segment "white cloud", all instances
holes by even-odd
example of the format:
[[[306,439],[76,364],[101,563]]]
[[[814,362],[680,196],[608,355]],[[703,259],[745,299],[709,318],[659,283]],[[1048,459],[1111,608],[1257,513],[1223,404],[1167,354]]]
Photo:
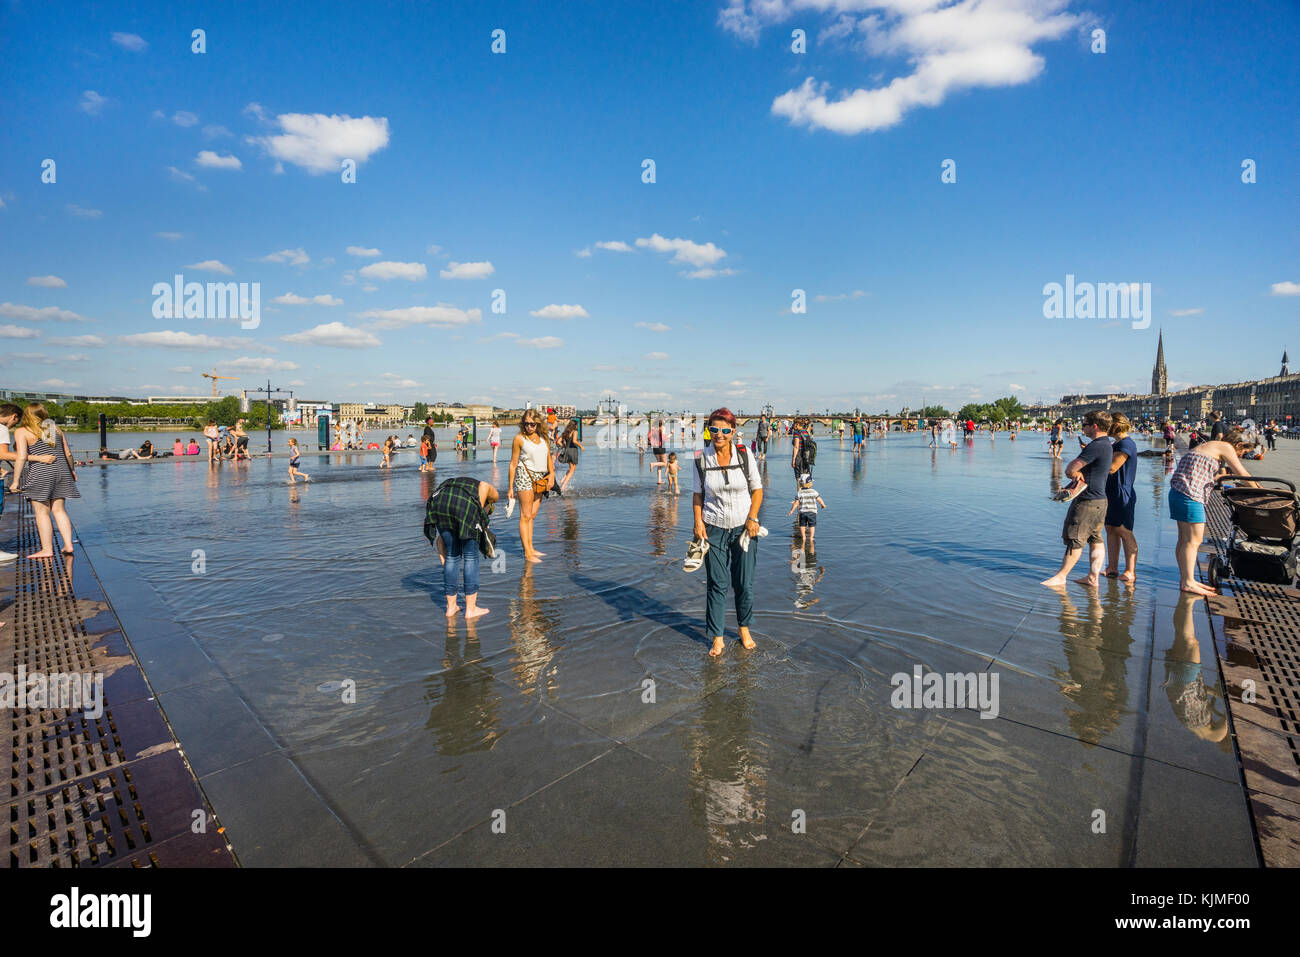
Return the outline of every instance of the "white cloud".
[[[25,339],[38,338],[41,334],[36,330],[17,326],[10,324],[0,325],[0,339]]]
[[[824,294],[820,294],[814,297],[814,301],[820,303],[862,298],[866,293],[861,290],[854,290],[848,293],[830,295]]]
[[[61,278],[54,275],[47,275],[43,276],[31,276],[27,278],[26,285],[50,288],[65,288],[68,284]]]
[[[12,318],[27,321],[52,321],[76,322],[85,321],[85,317],[70,311],[51,306],[40,308],[4,302],[0,304],[0,317]]]
[[[685,278],[692,279],[706,279],[734,275],[736,270],[729,268],[718,269],[710,268],[703,268],[695,270],[681,273]]]
[[[1205,310],[1202,308],[1191,308],[1187,309],[1170,310],[1168,314],[1175,317],[1182,317],[1202,314]]]
[[[389,141],[388,118],[367,116],[356,118],[344,115],[304,114],[280,114],[276,118],[281,130],[279,134],[247,138],[251,142],[261,145],[275,159],[302,167],[312,174],[339,173],[343,159],[352,159],[360,166],[374,153],[386,147]],[[260,106],[251,103],[246,110],[265,122],[265,115]]]
[[[285,249],[262,257],[257,261],[271,263],[288,263],[294,265],[304,265],[310,262],[310,258],[301,247],[297,249]]]
[[[495,272],[494,268],[490,261],[461,263],[454,261],[449,261],[447,270],[440,270],[439,275],[441,279],[462,279],[469,280],[485,278]]]
[[[611,251],[624,252],[634,252],[633,247],[622,241],[599,241],[594,244],[595,248]]]
[[[283,341],[296,344],[345,348],[357,348],[376,347],[382,344],[380,340],[372,334],[366,331],[349,327],[338,321],[319,325],[305,331],[281,337]]]
[[[1026,388],[1022,385],[1014,383],[1009,383],[1008,388],[1012,391],[1026,391]]]
[[[542,318],[565,320],[578,317],[588,317],[588,313],[581,305],[557,304],[549,304],[541,309],[529,311],[531,316]]]
[[[1282,282],[1271,284],[1271,294],[1277,296],[1285,296],[1300,295],[1300,283],[1288,281]]]
[[[219,363],[220,368],[229,370],[268,371],[291,371],[299,368],[298,364],[285,360],[275,360],[264,357],[241,357],[236,359]]]
[[[242,168],[242,162],[233,155],[223,156],[213,151],[207,150],[201,150],[197,155],[195,161],[197,165],[205,168],[238,170]]]
[[[173,330],[161,330],[157,331],[127,335],[118,338],[118,344],[136,347],[154,347],[197,350],[218,349],[271,351],[269,347],[263,346],[251,340],[234,337],[218,337]]]
[[[478,342],[483,343],[508,339],[516,339],[520,337],[518,333],[510,332],[501,332],[492,336],[479,339]]]
[[[111,38],[113,43],[123,48],[133,52],[142,52],[148,48],[148,42],[136,34],[121,32],[111,32]]]
[[[196,114],[188,111],[178,111],[172,115],[172,120],[175,125],[185,128],[191,127],[198,124],[199,118]]]
[[[212,139],[232,135],[230,131],[225,127],[221,125],[210,124],[204,126],[202,130],[202,135],[208,139]]]
[[[91,335],[82,335],[67,337],[58,337],[47,340],[50,345],[81,347],[101,348],[107,345],[107,341],[99,336]]]
[[[812,4],[795,0],[733,0],[720,16],[722,26],[748,39],[755,39],[762,26],[788,19],[795,9],[812,5],[824,12],[880,10],[863,16],[852,28],[862,36],[862,50],[875,60],[891,57],[907,60],[912,72],[894,77],[886,84],[835,95],[810,75],[803,84],[775,98],[770,111],[798,125],[849,135],[894,127],[915,107],[936,107],[951,95],[969,89],[1014,86],[1029,82],[1042,72],[1045,60],[1031,49],[1038,42],[1057,39],[1084,22],[1084,17],[1063,12],[1070,0],[962,0],[946,4],[931,0],[884,0],[876,3],[833,0]],[[841,20],[827,35],[834,36],[848,33]]]
[[[204,271],[232,275],[233,271],[230,267],[218,260],[208,260],[186,265],[182,268],[200,271]]]
[[[373,327],[379,329],[394,329],[414,325],[430,325],[442,328],[452,328],[480,322],[482,313],[479,308],[464,310],[443,304],[432,306],[409,307],[385,310],[369,310],[357,314],[356,318],[374,320]]]
[[[254,116],[260,122],[265,123],[269,122],[268,117],[263,107],[259,104],[255,102],[251,102],[241,111],[245,114]]]
[[[564,344],[561,338],[550,336],[527,339],[518,339],[517,344],[526,347],[540,349],[552,349],[561,347]]]
[[[192,367],[187,365],[183,366],[173,367],[169,369],[169,372],[176,374],[183,374],[192,373]]]
[[[183,234],[178,232],[164,232],[155,232],[155,237],[171,241],[176,241],[183,238]]]
[[[577,251],[575,255],[580,258],[590,258],[592,255],[592,250],[588,247]]]
[[[311,304],[326,306],[335,306],[342,305],[343,301],[328,294],[318,295],[310,298],[299,296],[290,292],[273,298],[272,302],[280,304],[298,305]]]
[[[196,177],[173,166],[165,167],[174,181],[182,182],[195,183],[201,191],[206,191],[207,188],[201,184],[197,184]]]
[[[710,266],[726,256],[726,252],[711,242],[704,244],[698,244],[690,240],[680,238],[668,239],[655,232],[650,238],[638,238],[635,242],[637,247],[646,247],[659,252],[674,252],[672,262],[692,265],[698,267]]]
[[[410,281],[419,281],[427,278],[427,267],[422,263],[409,263],[390,261],[382,261],[365,266],[359,270],[359,274],[367,279],[382,280],[402,279]]]
[[[97,115],[102,111],[103,107],[111,102],[109,98],[103,96],[93,90],[84,90],[78,105],[79,109],[90,115]]]
[[[357,246],[350,246],[345,250],[348,254],[356,257],[369,258],[373,258],[377,257],[381,254],[379,249],[375,248],[368,248]]]
[[[443,252],[443,248],[439,245],[433,244],[427,248],[427,254],[436,256],[439,255]]]
[[[68,388],[77,387],[79,383],[66,381],[54,378],[37,383],[40,385],[55,388]]]
[[[652,352],[644,354],[643,358],[658,361],[666,360],[669,359],[669,354],[662,352]]]
[[[77,217],[96,219],[102,217],[102,211],[97,209],[89,208],[84,208],[75,204],[68,204],[66,207],[69,212]]]
[[[57,365],[72,362],[83,362],[90,361],[90,357],[83,354],[77,354],[61,356],[51,356],[40,353],[19,353],[15,352],[6,354],[5,358],[12,359],[24,363],[34,364]]]
[[[671,327],[665,324],[658,322],[648,323],[650,322],[638,322],[634,325],[639,328],[644,328],[650,331],[658,333],[664,333],[670,331]]]
[[[368,293],[378,291],[378,287],[374,285],[370,284],[362,285],[362,291]]]

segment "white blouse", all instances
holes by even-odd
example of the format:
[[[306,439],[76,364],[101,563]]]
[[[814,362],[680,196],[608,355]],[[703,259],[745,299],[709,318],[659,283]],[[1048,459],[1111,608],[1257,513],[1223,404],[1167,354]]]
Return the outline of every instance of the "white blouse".
[[[698,457],[704,469],[705,487],[700,487],[700,473],[693,462],[691,466],[694,477],[694,489],[696,493],[703,492],[702,518],[705,524],[725,529],[732,529],[744,524],[748,517],[752,499],[749,489],[751,484],[756,491],[762,488],[762,479],[755,456],[747,452],[749,471],[748,484],[741,466],[740,450],[733,445],[731,451],[731,466],[726,469],[711,470],[718,466],[716,450],[711,445],[699,453]]]

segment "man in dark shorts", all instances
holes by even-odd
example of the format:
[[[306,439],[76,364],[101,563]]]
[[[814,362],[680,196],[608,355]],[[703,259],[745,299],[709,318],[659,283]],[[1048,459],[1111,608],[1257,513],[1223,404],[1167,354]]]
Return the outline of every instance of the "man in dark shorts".
[[[1210,441],[1223,441],[1228,433],[1228,426],[1222,419],[1222,414],[1217,411],[1210,412],[1209,420],[1211,424]]]
[[[1112,447],[1108,434],[1113,420],[1109,412],[1099,410],[1085,414],[1082,433],[1091,441],[1066,468],[1066,476],[1073,482],[1062,494],[1073,498],[1063,526],[1062,537],[1066,549],[1059,572],[1041,583],[1050,587],[1062,587],[1082,554],[1084,541],[1090,546],[1090,570],[1087,576],[1077,582],[1096,588],[1105,560],[1104,523],[1107,511],[1106,484],[1112,462]]]
[[[429,454],[427,458],[427,464],[432,465],[436,459],[437,452],[436,437],[433,418],[430,416],[426,418],[426,426],[422,434],[422,438],[427,438],[429,442]]]
[[[757,453],[760,459],[765,459],[767,451],[769,431],[769,424],[766,415],[760,417],[757,427],[756,435],[757,447]]]

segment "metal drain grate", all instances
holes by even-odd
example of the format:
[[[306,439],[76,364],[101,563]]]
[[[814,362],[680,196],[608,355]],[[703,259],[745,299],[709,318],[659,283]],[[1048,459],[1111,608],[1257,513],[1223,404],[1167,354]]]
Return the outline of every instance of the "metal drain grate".
[[[1268,699],[1276,706],[1276,715],[1282,730],[1289,735],[1300,735],[1300,641],[1295,634],[1250,621],[1244,621],[1232,629],[1234,641],[1245,637],[1256,657],[1259,670],[1267,686]],[[1296,753],[1296,743],[1292,741],[1291,746],[1297,765],[1300,766],[1300,753]]]
[[[1257,594],[1248,589],[1236,587],[1237,583],[1233,580],[1232,584],[1233,597],[1240,615],[1243,619],[1266,624],[1295,633],[1300,633],[1300,602],[1289,600],[1282,600]]]
[[[9,867],[84,867],[110,864],[143,849],[153,839],[128,768],[118,768],[99,776],[86,778],[30,796],[9,806]]]
[[[7,782],[0,786],[0,818],[6,825],[0,846],[9,867],[94,867],[130,859],[135,866],[155,866],[158,858],[147,851],[154,838],[141,799],[133,784],[116,718],[107,706],[97,719],[80,710],[34,707],[12,709],[0,732],[11,767]],[[11,624],[0,643],[0,663],[7,672],[86,674],[96,671],[91,639],[84,625],[85,615],[104,609],[103,603],[80,600],[74,594],[70,559],[60,557],[50,560],[17,560]],[[40,546],[28,504],[24,500],[18,522],[20,554],[35,551]]]

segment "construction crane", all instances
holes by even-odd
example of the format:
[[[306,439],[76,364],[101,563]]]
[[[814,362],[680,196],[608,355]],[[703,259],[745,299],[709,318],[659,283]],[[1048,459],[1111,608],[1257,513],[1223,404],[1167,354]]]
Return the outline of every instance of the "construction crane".
[[[237,380],[239,377],[224,376],[215,374],[215,368],[212,373],[201,373],[202,376],[212,380],[212,397],[217,398],[217,379],[226,379]]]

